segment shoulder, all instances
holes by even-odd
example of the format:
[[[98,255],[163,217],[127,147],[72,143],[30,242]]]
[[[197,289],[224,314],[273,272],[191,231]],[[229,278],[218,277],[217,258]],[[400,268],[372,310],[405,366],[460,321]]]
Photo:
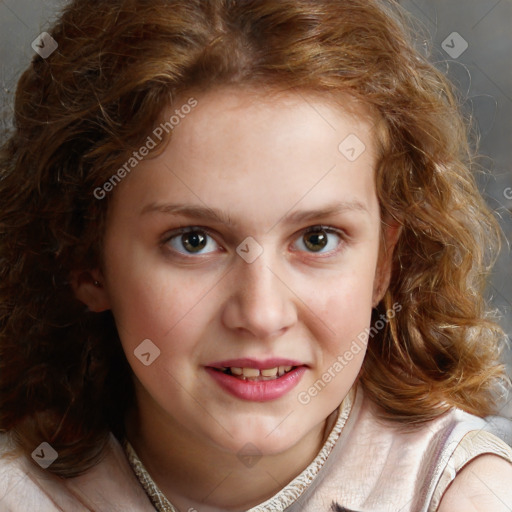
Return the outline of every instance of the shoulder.
[[[479,429],[471,429],[463,435],[454,439],[452,445],[446,447],[442,471],[433,497],[431,510],[439,512],[479,512],[492,510],[492,512],[512,511],[512,449],[508,443],[512,432],[512,422],[503,418],[493,418],[484,419],[484,425]]]
[[[419,510],[433,512],[489,512],[512,511],[512,449],[510,445],[512,438],[512,422],[504,418],[496,417],[481,418],[455,408],[450,409],[435,419],[412,427],[379,420],[371,408],[366,407],[366,424],[371,426],[371,432],[366,432],[365,440],[376,438],[390,448],[384,452],[385,458],[380,465],[385,468],[383,480],[398,482],[412,504],[402,510]],[[491,495],[495,499],[496,493],[507,505],[501,509],[490,501]],[[476,497],[482,500],[488,500],[489,504],[483,501],[480,507]],[[470,495],[474,503],[468,501]]]
[[[495,512],[510,512],[512,508],[512,463],[496,455],[490,454],[484,454],[469,462],[457,475],[444,494],[437,512],[487,512],[491,510]]]
[[[14,512],[22,510],[30,510],[36,512],[41,512],[45,511],[52,512],[57,511],[54,505],[38,484],[38,480],[34,476],[30,461],[19,452],[8,434],[2,433],[0,436],[0,494],[2,507],[2,511]]]
[[[0,511],[5,512],[18,512],[30,510],[32,512],[59,512],[71,510],[78,512],[97,510],[104,512],[111,512],[123,510],[130,510],[136,512],[148,512],[154,510],[129,465],[119,441],[111,434],[108,447],[100,462],[82,475],[66,479],[57,476],[30,459],[30,455],[25,455],[18,450],[8,434],[2,433],[0,437]]]

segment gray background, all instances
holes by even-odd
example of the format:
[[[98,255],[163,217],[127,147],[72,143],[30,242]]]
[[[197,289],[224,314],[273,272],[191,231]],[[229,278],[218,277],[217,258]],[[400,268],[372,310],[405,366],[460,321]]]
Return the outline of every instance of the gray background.
[[[418,46],[431,54],[432,58],[458,86],[467,113],[473,116],[474,123],[480,135],[480,153],[485,157],[482,161],[489,173],[478,177],[482,193],[500,220],[506,240],[512,241],[512,6],[512,0],[401,0],[402,5],[420,21],[420,28],[417,32]],[[2,89],[0,127],[7,128],[12,111],[11,102],[18,77],[33,55],[31,42],[50,25],[57,11],[67,0],[0,0],[0,85]],[[489,288],[490,301],[499,310],[501,324],[512,339],[512,262],[510,247],[506,242]],[[512,417],[512,396],[503,403],[502,414]],[[467,42],[468,47],[461,55],[453,56],[463,40]],[[504,357],[512,376],[512,349]],[[451,35],[456,31],[461,38]]]

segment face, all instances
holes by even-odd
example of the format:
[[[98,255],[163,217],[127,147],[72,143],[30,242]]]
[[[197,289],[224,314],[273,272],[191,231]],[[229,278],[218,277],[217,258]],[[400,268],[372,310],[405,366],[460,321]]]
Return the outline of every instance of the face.
[[[376,146],[371,120],[359,106],[349,111],[315,95],[284,93],[274,96],[226,88],[196,95],[197,105],[174,126],[172,140],[158,157],[144,159],[115,189],[107,221],[101,279],[104,307],[111,308],[128,361],[134,372],[139,407],[146,413],[168,419],[169,428],[181,428],[221,450],[236,453],[249,441],[263,453],[274,454],[287,450],[324,423],[346,395],[356,379],[365,355],[364,332],[369,325],[372,306],[380,300],[387,277],[387,260],[379,255],[381,224],[374,180]],[[167,120],[174,110],[162,113]]]

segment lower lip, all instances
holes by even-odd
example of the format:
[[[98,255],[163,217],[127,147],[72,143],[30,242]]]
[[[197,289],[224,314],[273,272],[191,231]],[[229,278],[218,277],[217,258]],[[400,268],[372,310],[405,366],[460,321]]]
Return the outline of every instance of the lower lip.
[[[215,381],[226,391],[238,398],[249,401],[262,402],[278,399],[290,392],[299,382],[307,368],[303,366],[294,369],[277,379],[264,381],[257,381],[243,380],[213,369],[209,367],[205,368]]]

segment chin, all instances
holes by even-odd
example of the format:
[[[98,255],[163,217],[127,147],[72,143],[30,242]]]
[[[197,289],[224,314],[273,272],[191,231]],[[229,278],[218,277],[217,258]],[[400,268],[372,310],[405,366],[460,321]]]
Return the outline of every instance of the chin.
[[[306,433],[299,431],[296,427],[292,426],[284,431],[276,435],[276,427],[279,423],[279,421],[273,423],[273,427],[256,428],[249,431],[245,428],[238,428],[234,431],[231,425],[225,425],[226,429],[233,435],[226,434],[224,431],[222,437],[216,436],[211,438],[212,442],[221,450],[238,456],[253,452],[259,456],[276,456],[285,453],[296,445],[299,441],[305,437]]]

